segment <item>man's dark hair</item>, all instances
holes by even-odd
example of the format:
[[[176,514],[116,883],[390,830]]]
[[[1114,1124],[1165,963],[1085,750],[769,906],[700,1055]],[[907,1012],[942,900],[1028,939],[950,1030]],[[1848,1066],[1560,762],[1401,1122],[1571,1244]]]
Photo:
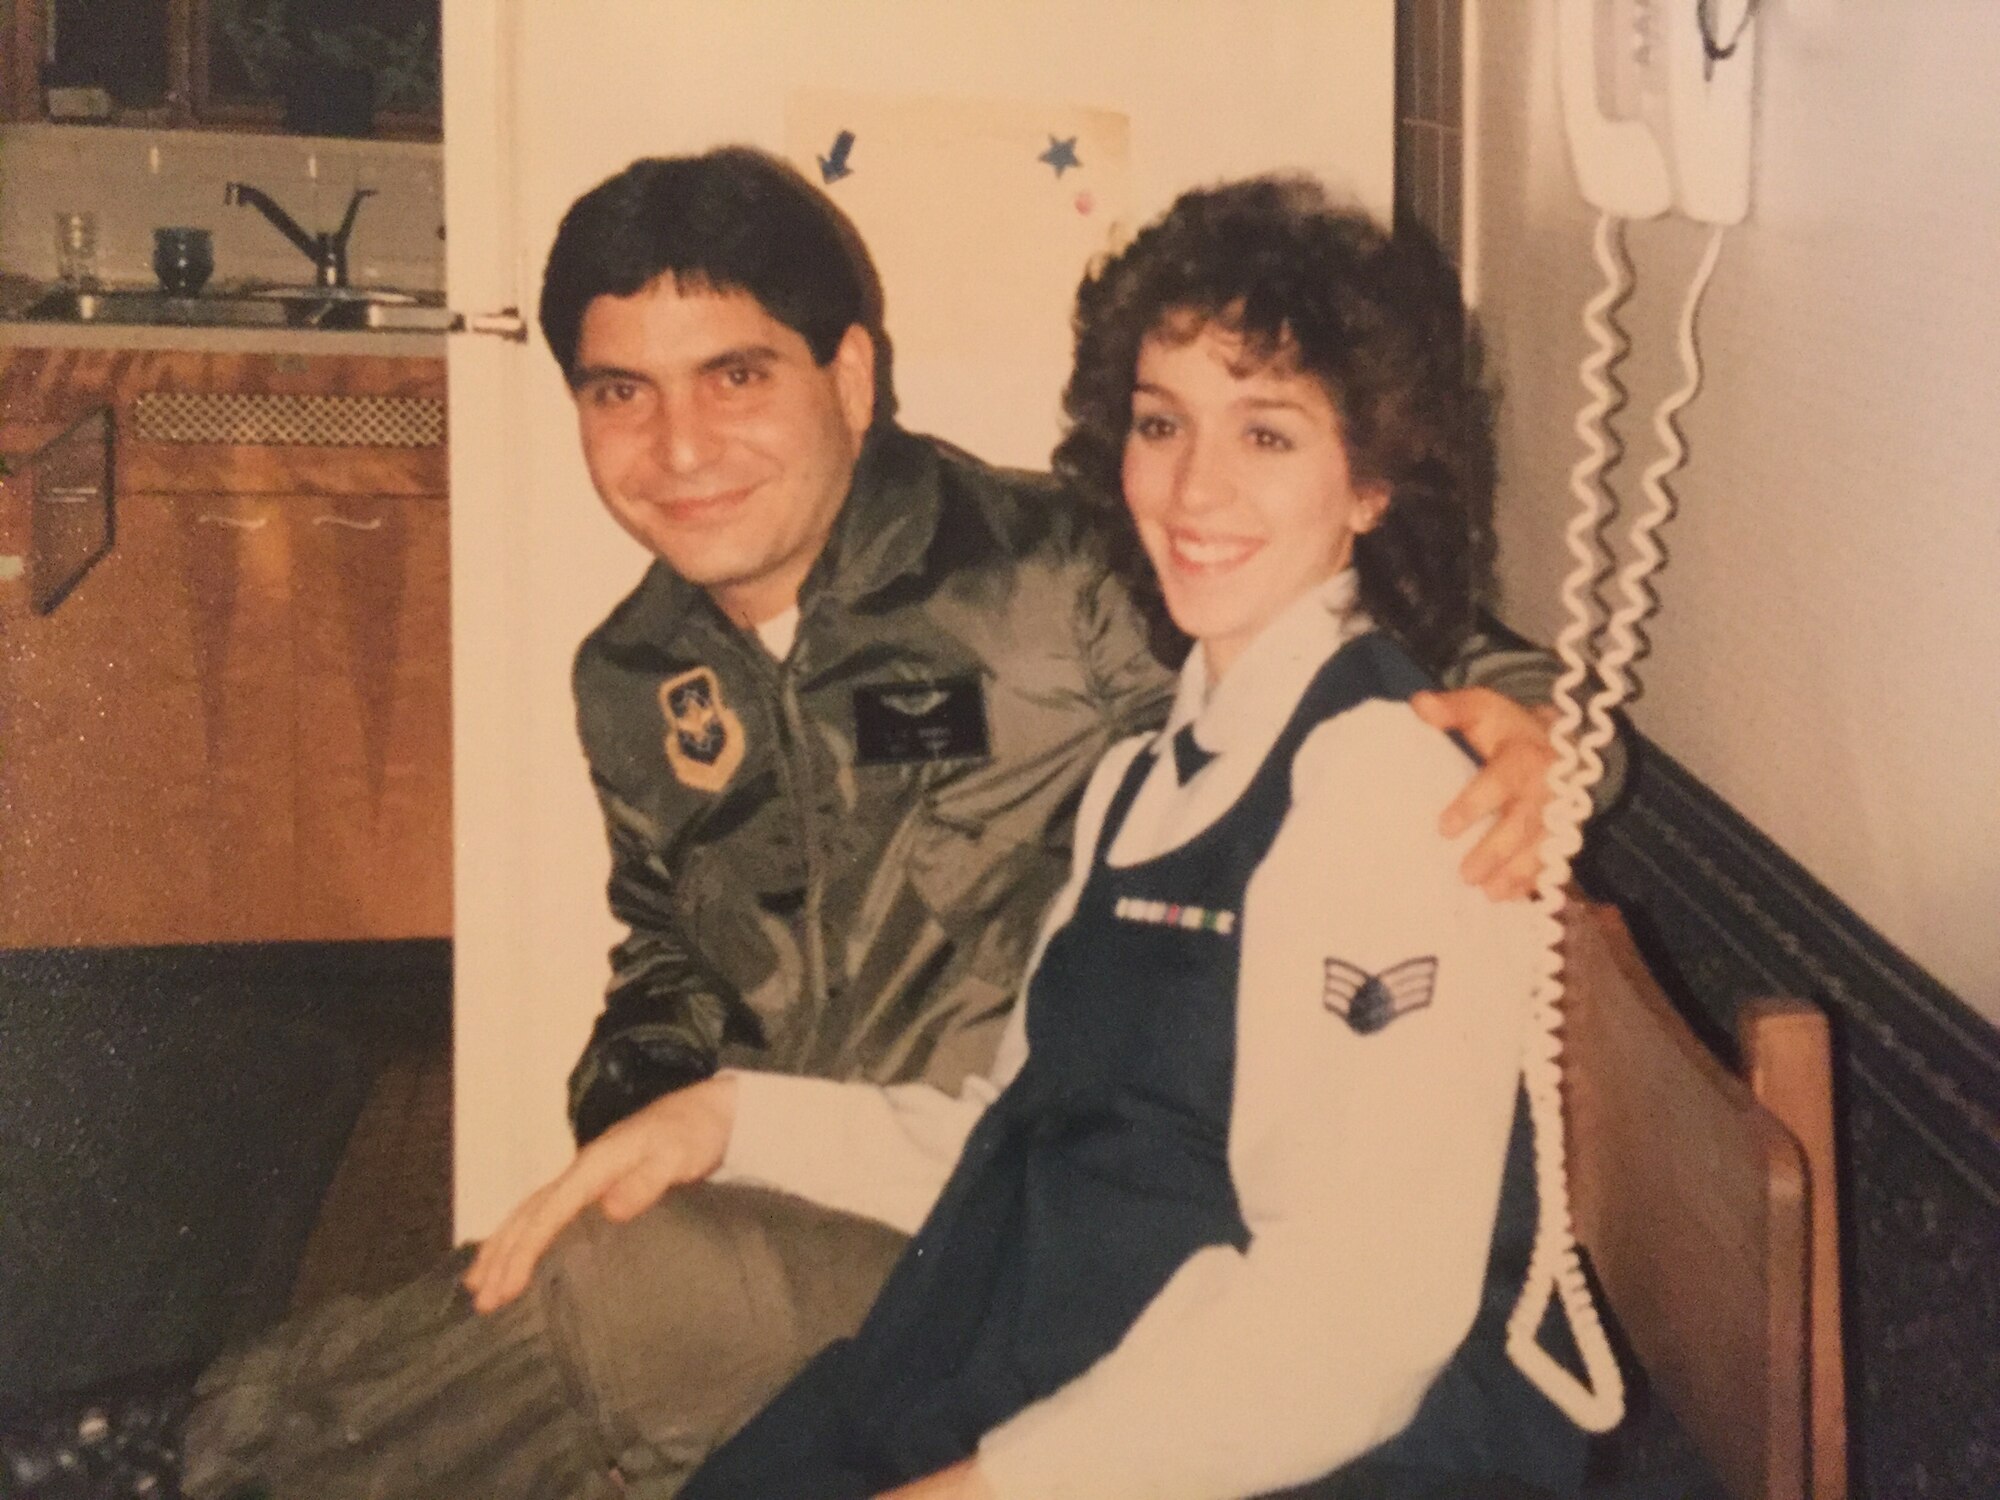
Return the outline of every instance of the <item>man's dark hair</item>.
[[[1491,397],[1480,382],[1478,348],[1469,334],[1455,270],[1422,231],[1387,233],[1364,213],[1333,205],[1318,184],[1304,177],[1261,177],[1187,193],[1079,287],[1074,320],[1076,358],[1063,401],[1069,424],[1052,464],[1085,498],[1118,511],[1119,560],[1140,597],[1158,611],[1160,594],[1121,499],[1120,475],[1141,343],[1148,337],[1193,338],[1211,323],[1242,337],[1248,357],[1317,377],[1336,410],[1354,484],[1384,486],[1390,501],[1377,527],[1354,539],[1361,605],[1433,672],[1451,661],[1488,589],[1493,553],[1491,513],[1496,474]]]
[[[890,360],[879,277],[855,227],[837,207],[786,162],[752,147],[728,146],[690,157],[640,159],[578,198],[562,221],[545,268],[539,310],[540,327],[567,380],[574,378],[584,312],[596,296],[632,296],[663,275],[672,275],[677,289],[748,293],[777,321],[801,335],[821,366],[832,360],[848,328],[859,324],[875,341],[876,420],[893,415]]]

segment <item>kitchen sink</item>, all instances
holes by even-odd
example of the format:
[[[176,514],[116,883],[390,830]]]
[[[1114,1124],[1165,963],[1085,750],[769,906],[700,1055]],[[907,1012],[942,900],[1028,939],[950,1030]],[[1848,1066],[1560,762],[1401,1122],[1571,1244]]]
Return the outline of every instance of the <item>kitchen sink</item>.
[[[156,290],[84,290],[65,288],[50,291],[28,305],[19,315],[25,320],[91,324],[293,329],[443,331],[451,320],[440,296],[373,288],[286,286],[252,286],[188,297],[171,296]]]

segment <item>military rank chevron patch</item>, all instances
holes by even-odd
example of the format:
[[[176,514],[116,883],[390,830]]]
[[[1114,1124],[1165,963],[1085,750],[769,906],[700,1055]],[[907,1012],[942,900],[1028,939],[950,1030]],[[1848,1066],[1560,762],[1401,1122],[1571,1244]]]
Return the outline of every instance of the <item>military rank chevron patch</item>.
[[[1375,976],[1338,958],[1325,958],[1323,1002],[1327,1009],[1341,1016],[1356,1034],[1366,1036],[1380,1031],[1401,1015],[1431,1005],[1438,966],[1438,959],[1429,956],[1396,963]]]

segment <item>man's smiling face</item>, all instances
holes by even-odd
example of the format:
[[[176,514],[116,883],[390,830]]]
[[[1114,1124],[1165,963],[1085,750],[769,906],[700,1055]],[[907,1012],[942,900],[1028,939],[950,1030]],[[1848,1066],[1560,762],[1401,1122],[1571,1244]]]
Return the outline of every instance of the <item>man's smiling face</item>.
[[[585,309],[572,382],[585,458],[597,492],[617,522],[685,580],[704,589],[738,625],[755,625],[788,609],[827,539],[843,503],[873,408],[873,346],[865,330],[851,326],[827,364],[817,364],[808,343],[747,293],[680,286],[666,274],[631,296],[598,296]]]

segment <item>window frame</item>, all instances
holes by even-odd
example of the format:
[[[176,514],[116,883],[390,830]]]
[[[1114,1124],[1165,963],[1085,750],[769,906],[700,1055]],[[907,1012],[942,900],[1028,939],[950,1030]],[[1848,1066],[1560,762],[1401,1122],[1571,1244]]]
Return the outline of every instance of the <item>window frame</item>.
[[[120,108],[109,123],[140,128],[211,130],[283,135],[281,101],[223,102],[210,97],[208,64],[209,0],[167,0],[167,101],[155,108]],[[40,71],[50,0],[0,0],[0,35],[7,37],[7,65],[0,69],[0,121],[48,122],[41,90]],[[440,141],[441,110],[377,109],[371,139]]]

